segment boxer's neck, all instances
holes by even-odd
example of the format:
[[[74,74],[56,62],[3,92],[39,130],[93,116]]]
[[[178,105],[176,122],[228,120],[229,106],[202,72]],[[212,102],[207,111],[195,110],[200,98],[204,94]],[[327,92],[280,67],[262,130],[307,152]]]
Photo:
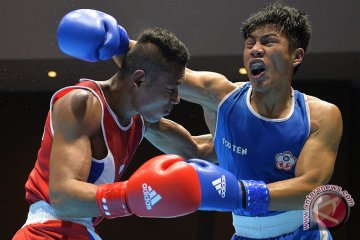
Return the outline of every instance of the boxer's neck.
[[[98,82],[104,94],[105,99],[112,110],[116,115],[121,125],[126,126],[130,123],[131,119],[136,113],[132,106],[131,101],[131,91],[129,81],[126,79],[119,79],[119,75],[117,74],[108,80],[99,82]]]

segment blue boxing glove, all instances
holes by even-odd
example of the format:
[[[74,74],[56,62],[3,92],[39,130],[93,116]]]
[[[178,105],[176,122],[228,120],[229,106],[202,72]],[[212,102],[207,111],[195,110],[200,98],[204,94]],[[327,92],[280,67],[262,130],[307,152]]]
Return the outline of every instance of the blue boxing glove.
[[[199,210],[226,211],[233,211],[236,213],[242,212],[246,215],[257,216],[267,212],[270,199],[269,192],[267,186],[263,181],[247,180],[240,180],[238,181],[234,175],[226,170],[212,163],[198,159],[191,159],[187,162],[194,167],[198,175],[201,189],[201,202]]]
[[[99,11],[88,9],[79,9],[66,14],[60,22],[57,32],[58,44],[60,49],[66,54],[79,59],[91,62],[95,62],[101,60],[107,60],[112,58],[112,56],[124,54],[128,50],[129,40],[128,35],[125,29],[118,24],[114,17]]]
[[[191,159],[187,161],[187,162],[194,167],[198,175],[201,188],[201,204],[198,210],[232,211],[238,209],[243,209],[243,194],[241,190],[240,184],[233,174],[215,164],[203,160],[197,159]]]

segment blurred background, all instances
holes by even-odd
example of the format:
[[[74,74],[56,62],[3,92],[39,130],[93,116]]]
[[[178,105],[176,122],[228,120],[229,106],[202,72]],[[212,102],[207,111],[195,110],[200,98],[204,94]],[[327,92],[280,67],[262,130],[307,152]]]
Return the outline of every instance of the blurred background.
[[[81,78],[88,78],[98,80],[106,80],[116,72],[116,65],[111,61],[95,63],[88,63],[69,58],[60,52],[57,46],[56,35],[57,26],[62,17],[71,10],[82,8],[90,8],[103,11],[115,17],[121,25],[126,28],[131,38],[135,38],[143,30],[149,27],[162,27],[174,32],[187,46],[191,54],[191,60],[188,66],[195,70],[207,70],[222,73],[234,82],[247,80],[246,75],[239,74],[239,70],[243,65],[242,58],[243,42],[240,30],[242,22],[251,14],[272,1],[250,0],[243,1],[237,0],[218,1],[212,0],[189,0],[177,1],[155,0],[151,1],[139,0],[110,1],[82,0],[72,1],[44,0],[14,0],[1,3],[0,12],[0,115],[1,177],[2,181],[0,239],[10,239],[13,235],[25,222],[28,206],[24,198],[24,184],[35,162],[51,95],[59,88],[74,84]],[[356,186],[358,181],[360,134],[359,120],[360,114],[360,80],[359,76],[360,64],[360,2],[356,0],[341,1],[331,0],[318,0],[284,1],[284,3],[302,10],[310,16],[313,29],[313,35],[310,47],[303,63],[293,82],[294,88],[335,104],[341,109],[344,125],[344,130],[333,177],[330,183],[340,186],[351,194],[355,201],[355,206],[351,208],[349,220],[344,225],[331,230],[334,239],[359,239],[355,223],[360,216],[358,205],[360,190]],[[172,219],[144,219],[133,216],[111,220],[105,220],[99,225],[98,230],[103,239],[211,239],[215,240],[230,239],[234,231],[229,213],[206,212],[197,212],[188,216]],[[208,133],[200,106],[183,101],[173,111],[169,117],[185,126],[193,134]],[[134,158],[123,179],[127,179],[144,161],[161,153],[144,140]]]

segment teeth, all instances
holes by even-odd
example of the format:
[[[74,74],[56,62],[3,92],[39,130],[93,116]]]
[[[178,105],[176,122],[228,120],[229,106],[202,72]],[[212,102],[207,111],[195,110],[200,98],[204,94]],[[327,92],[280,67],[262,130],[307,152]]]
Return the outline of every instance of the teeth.
[[[250,66],[251,71],[252,70],[256,70],[257,69],[264,68],[263,63],[260,62],[256,62],[254,63]]]

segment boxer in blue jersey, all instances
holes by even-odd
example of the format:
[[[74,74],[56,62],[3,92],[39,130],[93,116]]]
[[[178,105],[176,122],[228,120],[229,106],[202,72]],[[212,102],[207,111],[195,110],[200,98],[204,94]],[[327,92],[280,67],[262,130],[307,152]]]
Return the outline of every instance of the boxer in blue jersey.
[[[296,9],[277,3],[268,6],[248,18],[245,22],[242,30],[245,42],[243,57],[250,82],[233,84],[220,74],[215,73],[186,70],[184,83],[179,88],[180,98],[202,105],[206,122],[211,134],[200,136],[192,136],[184,128],[169,120],[163,119],[158,123],[152,124],[150,133],[160,143],[156,145],[165,152],[175,153],[187,157],[195,156],[209,160],[218,161],[220,166],[228,170],[236,176],[246,193],[245,208],[233,211],[233,224],[236,232],[232,239],[332,239],[329,231],[316,224],[309,230],[303,230],[302,211],[306,196],[315,188],[328,182],[332,175],[342,131],[342,120],[340,111],[335,105],[295,90],[291,87],[292,79],[303,61],[311,36],[311,26],[306,15]],[[176,146],[164,143],[176,142]],[[162,141],[160,136],[167,141]]]
[[[203,203],[198,209],[207,210],[233,211],[233,224],[236,232],[232,239],[331,239],[329,232],[315,223],[310,230],[303,230],[302,211],[306,195],[319,186],[327,183],[331,178],[342,133],[342,124],[341,113],[335,105],[297,91],[291,88],[292,78],[302,63],[310,40],[311,28],[307,16],[296,9],[276,3],[268,6],[252,16],[243,25],[243,35],[245,40],[244,61],[250,82],[233,84],[223,76],[217,73],[193,71],[186,68],[184,81],[179,87],[180,98],[199,104],[203,107],[205,118],[210,134],[199,136],[192,136],[186,129],[171,121],[163,118],[158,122],[147,123],[145,137],[164,152],[177,154],[187,158],[195,157],[219,162],[220,166],[235,176],[238,182],[231,181],[232,177],[227,173],[206,185],[201,185],[201,200],[206,199],[206,207]],[[232,194],[232,205],[221,205],[217,198],[226,198]],[[169,94],[176,93],[177,89],[167,87]],[[113,57],[120,66],[123,60]],[[214,188],[219,194],[212,195]],[[204,163],[199,164],[207,169]]]

